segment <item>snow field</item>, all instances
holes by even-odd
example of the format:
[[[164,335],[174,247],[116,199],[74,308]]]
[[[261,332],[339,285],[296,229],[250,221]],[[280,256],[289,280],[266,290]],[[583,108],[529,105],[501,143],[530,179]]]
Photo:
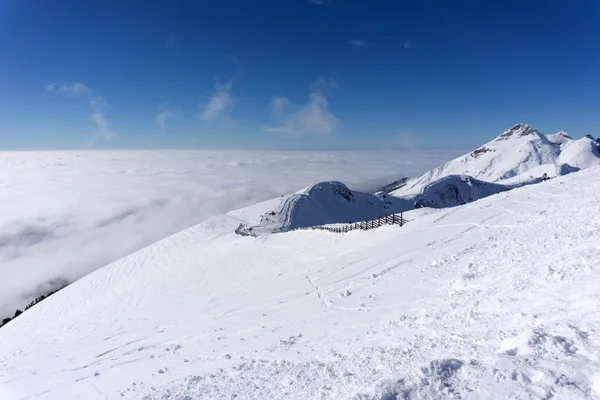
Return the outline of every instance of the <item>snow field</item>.
[[[600,287],[597,283],[600,266],[600,169],[592,169],[499,194],[453,209],[420,209],[407,213],[410,224],[340,235],[321,231],[297,231],[251,238],[232,234],[239,223],[255,224],[261,214],[271,209],[277,200],[216,217],[152,245],[91,274],[39,304],[0,330],[0,399],[122,398],[129,399],[337,399],[374,400],[439,398],[600,399]]]

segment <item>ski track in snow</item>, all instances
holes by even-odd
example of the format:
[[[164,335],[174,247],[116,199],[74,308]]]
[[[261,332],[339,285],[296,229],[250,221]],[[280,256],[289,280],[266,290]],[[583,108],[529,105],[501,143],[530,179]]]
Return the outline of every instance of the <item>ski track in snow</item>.
[[[217,217],[141,250],[86,277],[27,311],[0,331],[0,399],[287,399],[338,399],[371,400],[464,398],[559,399],[600,399],[600,244],[600,169],[596,168],[504,193],[450,210],[417,209],[408,215],[413,221],[404,227],[387,226],[371,231],[357,231],[342,235],[319,231],[301,231],[251,238],[230,234],[240,221],[237,217]]]

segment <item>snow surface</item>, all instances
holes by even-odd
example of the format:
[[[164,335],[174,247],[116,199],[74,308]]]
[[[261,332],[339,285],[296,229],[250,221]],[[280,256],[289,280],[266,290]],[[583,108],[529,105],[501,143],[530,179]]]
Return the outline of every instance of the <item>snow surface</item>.
[[[282,199],[276,199],[213,218],[145,248],[92,273],[50,297],[0,329],[0,399],[16,399],[336,399],[375,400],[441,398],[600,399],[600,245],[600,167],[500,193],[466,205],[448,209],[419,209],[409,212],[410,224],[341,234],[318,231],[298,231],[248,238],[231,233],[239,223],[255,224]]]
[[[420,193],[424,187],[441,178],[450,175],[468,175],[484,181],[507,184],[507,182],[524,184],[537,182],[542,175],[536,176],[539,172],[547,173],[550,178],[560,173],[571,172],[573,168],[560,166],[564,164],[582,169],[600,164],[600,154],[593,138],[583,138],[579,140],[573,140],[564,131],[551,135],[542,134],[529,125],[523,124],[517,124],[490,142],[469,153],[450,161],[443,165],[428,172],[391,193],[397,196],[406,196]]]
[[[77,279],[90,272],[167,236],[205,220],[214,215],[293,192],[324,179],[344,180],[352,189],[372,191],[403,176],[416,176],[459,154],[455,150],[387,151],[162,151],[100,151],[0,152],[0,314],[0,319],[12,315],[17,307],[23,307],[36,296]]]

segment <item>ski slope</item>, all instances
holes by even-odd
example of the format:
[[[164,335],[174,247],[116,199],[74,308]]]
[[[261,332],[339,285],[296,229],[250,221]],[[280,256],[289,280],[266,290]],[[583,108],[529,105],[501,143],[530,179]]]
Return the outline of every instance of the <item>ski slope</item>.
[[[276,199],[211,219],[147,247],[90,274],[37,305],[0,329],[0,399],[287,399],[339,399],[372,400],[443,398],[600,399],[600,245],[600,168],[596,167],[492,196],[451,210],[422,208],[405,214],[410,224],[341,234],[318,231],[295,231],[252,238],[232,234],[240,223],[252,225],[282,201]]]

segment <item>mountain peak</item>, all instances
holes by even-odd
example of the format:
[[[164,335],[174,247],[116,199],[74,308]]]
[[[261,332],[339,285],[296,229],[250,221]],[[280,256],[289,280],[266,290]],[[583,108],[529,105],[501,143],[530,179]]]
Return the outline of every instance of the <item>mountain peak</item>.
[[[540,133],[528,124],[518,123],[511,128],[500,135],[495,140],[504,140],[508,139],[512,137],[520,137],[532,135]]]

